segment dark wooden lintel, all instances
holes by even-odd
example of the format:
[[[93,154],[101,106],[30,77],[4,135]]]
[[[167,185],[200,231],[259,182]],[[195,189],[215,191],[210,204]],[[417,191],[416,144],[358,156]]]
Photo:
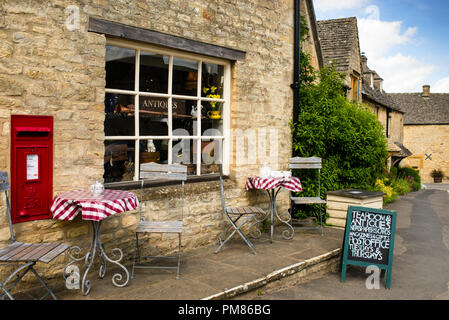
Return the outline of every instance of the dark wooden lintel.
[[[98,33],[104,34],[111,37],[116,37],[129,40],[138,41],[146,43],[189,52],[199,54],[235,61],[238,60],[244,60],[246,53],[243,51],[215,45],[171,35],[155,31],[150,30],[127,25],[115,22],[89,17],[89,24],[88,31]]]

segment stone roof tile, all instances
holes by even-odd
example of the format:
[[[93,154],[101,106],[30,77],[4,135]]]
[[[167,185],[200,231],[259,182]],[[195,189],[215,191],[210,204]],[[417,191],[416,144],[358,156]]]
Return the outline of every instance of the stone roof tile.
[[[348,71],[350,62],[351,48],[359,45],[356,43],[357,31],[357,20],[354,16],[350,18],[334,19],[317,21],[318,32],[323,58],[324,65],[328,65],[332,62],[335,62],[337,71],[344,72]]]
[[[405,113],[405,111],[400,108],[396,103],[394,99],[388,94],[384,92],[381,92],[375,89],[374,89],[364,82],[362,80],[362,95],[367,98],[386,107],[390,108],[396,111],[403,113]]]
[[[449,124],[449,93],[430,93],[430,97],[422,97],[421,93],[390,93],[388,94],[399,108],[405,113],[404,120],[404,124]]]

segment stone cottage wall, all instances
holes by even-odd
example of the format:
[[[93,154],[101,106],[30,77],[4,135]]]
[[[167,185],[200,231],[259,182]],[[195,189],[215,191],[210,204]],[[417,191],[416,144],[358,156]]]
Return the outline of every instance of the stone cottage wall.
[[[105,36],[87,31],[89,16],[246,51],[246,59],[232,64],[231,129],[269,128],[276,129],[279,155],[268,160],[273,169],[286,170],[291,152],[291,135],[289,125],[292,107],[293,27],[293,1],[197,0],[137,1],[115,0],[7,0],[0,2],[0,150],[0,170],[10,171],[10,115],[17,114],[50,115],[54,117],[54,195],[70,189],[86,188],[97,180],[102,181],[104,148],[103,139],[105,80]],[[187,251],[196,247],[212,243],[226,225],[221,211],[218,181],[187,184],[186,192],[185,231],[182,250]],[[45,220],[15,224],[17,239],[23,242],[63,241],[71,245],[87,246],[90,241],[90,225],[78,217],[72,222]],[[230,179],[226,180],[226,197],[229,205],[258,205],[268,209],[268,198],[265,193],[244,191],[247,175],[257,174],[261,163],[236,166],[234,149],[230,161]],[[138,219],[138,211],[117,215],[103,222],[102,228],[103,240],[107,248],[120,247],[125,253],[125,263],[129,262],[134,248],[134,232]],[[145,210],[155,212],[164,206],[163,202],[168,194],[177,194],[172,187],[160,187],[145,191]],[[9,235],[4,199],[2,195],[0,217],[0,245],[7,245]],[[61,268],[69,261],[66,255],[57,259],[50,267],[41,270],[45,276],[61,277]],[[168,252],[176,245],[177,239],[156,236],[147,243]],[[69,6],[79,7],[79,27],[71,31],[67,27]],[[288,192],[281,192],[278,202],[284,210],[288,203]]]
[[[444,173],[445,177],[442,181],[447,183],[449,174],[449,162],[448,158],[449,150],[449,125],[404,125],[404,143],[407,147],[412,152],[412,156],[402,161],[402,165],[416,167],[419,169],[422,182],[427,183],[433,183],[433,179],[430,175],[431,171],[435,169],[441,169]],[[425,155],[430,155],[430,159]]]
[[[393,142],[397,141],[403,143],[404,137],[403,113],[392,110],[390,113],[391,119],[390,135],[389,139]],[[377,117],[378,121],[382,124],[384,134],[386,134],[387,115],[387,111],[385,107],[376,104],[370,101],[366,100],[362,102],[368,106],[373,113],[374,113],[377,105],[379,107]]]
[[[308,14],[308,9],[309,1],[301,0],[300,4],[301,16],[304,16],[306,18],[306,22],[309,29],[309,34],[307,38],[302,43],[302,49],[310,55],[310,63],[314,70],[319,70],[319,60],[315,42],[314,38],[312,34],[314,30],[313,29],[313,22],[310,20],[312,19]]]

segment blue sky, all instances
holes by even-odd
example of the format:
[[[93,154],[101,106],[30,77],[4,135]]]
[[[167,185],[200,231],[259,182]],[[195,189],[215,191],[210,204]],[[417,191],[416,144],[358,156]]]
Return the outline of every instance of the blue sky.
[[[449,0],[444,0],[313,0],[317,20],[322,20],[357,16],[361,50],[368,57],[368,66],[376,71],[384,80],[384,89],[388,92],[421,92],[423,84],[429,84],[432,92],[449,92]]]

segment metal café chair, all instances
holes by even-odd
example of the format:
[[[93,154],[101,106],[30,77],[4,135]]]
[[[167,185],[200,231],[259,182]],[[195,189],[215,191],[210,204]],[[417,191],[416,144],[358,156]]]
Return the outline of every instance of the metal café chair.
[[[247,236],[243,233],[241,229],[246,223],[251,221],[255,221],[251,227],[258,223],[257,215],[267,215],[262,208],[256,207],[226,207],[225,202],[224,192],[223,177],[223,173],[222,164],[218,164],[219,168],[220,178],[220,188],[222,208],[225,215],[229,223],[228,227],[220,234],[216,242],[220,243],[218,247],[215,252],[215,254],[219,252],[228,240],[229,241],[237,232],[254,254],[257,254],[254,245],[250,241]],[[229,234],[228,232],[232,230]],[[226,238],[224,237],[228,234]]]
[[[179,274],[181,255],[181,239],[183,227],[184,199],[184,183],[187,178],[187,166],[176,164],[171,165],[154,163],[143,163],[140,167],[141,190],[140,221],[136,229],[136,243],[134,255],[132,273],[131,278],[134,278],[134,270],[137,268],[156,268],[177,269],[176,279],[179,279]],[[143,190],[144,180],[161,180],[164,179],[174,180],[180,182],[182,189],[182,197],[180,218],[179,220],[169,221],[147,220],[142,216]],[[179,243],[177,256],[140,256],[139,239],[139,235],[143,233],[161,233],[178,234]],[[161,266],[149,265],[148,263],[142,264],[142,258],[177,258],[177,266]]]
[[[8,190],[10,189],[8,176],[8,172],[0,172],[0,190],[5,192],[6,207],[10,230],[10,238],[11,244],[1,249],[0,250],[0,263],[3,265],[13,265],[18,267],[4,280],[6,281],[0,283],[0,299],[4,299],[6,295],[9,299],[14,300],[14,296],[12,295],[11,291],[26,274],[30,271],[34,274],[41,284],[46,289],[47,293],[41,297],[41,301],[49,295],[55,300],[58,300],[52,291],[34,268],[37,262],[41,262],[47,264],[65,252],[69,246],[63,243],[23,243],[16,241],[12,221],[9,201],[8,196]],[[16,275],[16,279],[12,281]]]

